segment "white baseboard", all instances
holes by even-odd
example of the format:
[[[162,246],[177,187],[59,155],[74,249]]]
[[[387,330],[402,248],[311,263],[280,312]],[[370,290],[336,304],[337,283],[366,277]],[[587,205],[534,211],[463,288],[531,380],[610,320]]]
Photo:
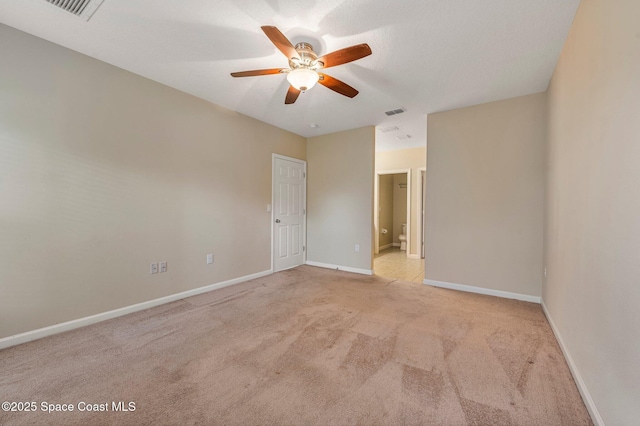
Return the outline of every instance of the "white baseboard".
[[[407,254],[407,257],[413,259],[421,259],[420,255],[414,254]]]
[[[545,315],[557,340],[566,360],[572,375],[593,422],[597,426],[604,426],[605,424],[597,409],[597,408],[583,379],[571,355],[568,350],[560,333],[549,313],[544,300],[542,300],[541,304]]]
[[[392,247],[394,245],[390,243],[391,244],[389,244],[382,246],[379,247],[379,251],[387,249]]]
[[[211,291],[272,274],[271,270],[261,272],[225,281],[191,290],[136,304],[94,315],[50,326],[0,339],[0,349],[6,348],[56,334],[115,318],[171,302]]]
[[[400,247],[401,245],[401,243],[394,243],[396,242],[392,243],[392,246],[395,247]]]
[[[306,265],[312,266],[330,269],[338,270],[355,273],[366,275],[373,275],[373,270],[369,269],[370,270],[337,265],[324,263],[306,260]]]
[[[438,281],[427,279],[423,279],[423,284],[449,289],[481,294],[524,301],[536,303],[541,303],[541,297],[515,293],[479,287]]]

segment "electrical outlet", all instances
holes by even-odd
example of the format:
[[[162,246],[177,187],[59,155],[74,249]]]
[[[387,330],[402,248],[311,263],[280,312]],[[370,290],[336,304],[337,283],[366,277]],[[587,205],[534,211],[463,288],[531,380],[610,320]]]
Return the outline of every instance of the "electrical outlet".
[[[271,212],[272,210],[272,206],[271,204],[267,204],[266,212],[267,210],[267,212]]]
[[[167,262],[165,261],[159,263],[159,272],[162,273],[167,272]]]
[[[150,272],[151,274],[155,274],[158,273],[158,263],[151,263],[150,266]]]
[[[547,276],[547,269],[545,265],[544,270],[544,277],[546,280]]]
[[[359,252],[360,250],[360,245],[358,244],[356,244],[354,250],[356,251],[354,252]]]
[[[207,254],[206,260],[207,262],[207,264],[213,264],[214,260],[213,258],[213,254],[211,253],[212,254]]]

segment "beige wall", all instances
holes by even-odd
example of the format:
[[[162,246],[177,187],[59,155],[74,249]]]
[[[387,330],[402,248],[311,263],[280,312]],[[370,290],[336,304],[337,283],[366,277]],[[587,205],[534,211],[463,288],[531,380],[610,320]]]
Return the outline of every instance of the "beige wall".
[[[308,261],[359,269],[370,271],[372,267],[373,191],[374,173],[374,126],[361,128],[307,139],[308,183],[308,210],[307,225]],[[360,244],[360,251],[355,253],[354,248],[356,244]]]
[[[426,279],[450,283],[474,286],[537,297],[541,295],[543,226],[544,169],[546,126],[546,94],[535,94],[507,100],[429,115],[427,128],[428,136],[426,219]]]
[[[265,208],[271,201],[271,153],[305,159],[307,142],[302,138],[10,28],[0,24],[0,188],[0,338],[270,269],[270,215]],[[150,262],[168,261],[168,273],[149,275]],[[216,263],[207,267],[204,256],[213,251]]]
[[[640,3],[636,0],[583,0],[576,16],[549,88],[548,177],[546,211],[545,258],[548,274],[543,289],[544,303],[601,417],[607,425],[637,425],[640,415],[640,239]]]
[[[393,180],[393,175],[381,175],[379,185],[379,226],[380,230],[379,239],[379,246],[382,247],[389,245],[393,243],[393,224],[394,216],[393,211],[394,203]],[[386,229],[387,233],[382,235],[382,229]]]
[[[410,243],[410,253],[414,255],[419,255],[420,228],[419,221],[418,205],[420,202],[420,168],[426,167],[426,147],[389,151],[381,151],[375,153],[375,163],[376,173],[391,170],[411,169],[411,195],[410,230],[411,234]]]

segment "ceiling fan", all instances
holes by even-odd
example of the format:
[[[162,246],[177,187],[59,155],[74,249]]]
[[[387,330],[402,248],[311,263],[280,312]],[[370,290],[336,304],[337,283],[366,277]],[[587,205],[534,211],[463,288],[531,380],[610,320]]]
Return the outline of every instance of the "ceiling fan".
[[[289,68],[277,68],[236,72],[230,74],[234,77],[244,77],[277,74],[287,74],[287,79],[290,84],[285,100],[285,104],[294,104],[300,93],[311,89],[317,82],[338,93],[351,98],[355,97],[359,92],[344,82],[318,71],[323,69],[351,62],[369,56],[372,52],[368,44],[361,44],[341,49],[325,55],[318,57],[309,43],[301,42],[294,46],[275,26],[262,26],[261,28],[274,45],[289,59]]]

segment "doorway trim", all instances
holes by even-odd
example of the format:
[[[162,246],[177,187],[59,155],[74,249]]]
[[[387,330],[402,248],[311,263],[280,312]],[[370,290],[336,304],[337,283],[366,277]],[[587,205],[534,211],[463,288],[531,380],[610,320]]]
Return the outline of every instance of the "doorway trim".
[[[416,258],[423,259],[425,258],[425,250],[424,246],[425,240],[425,221],[426,217],[425,213],[426,207],[426,167],[419,167],[417,170],[417,188],[420,188],[419,198],[416,203],[416,212],[418,235]]]
[[[307,216],[306,212],[307,204],[307,161],[278,154],[272,153],[272,168],[271,203],[268,209],[270,209],[270,218],[271,240],[270,244],[271,248],[271,273],[275,272],[275,250],[274,246],[275,240],[275,219],[276,169],[276,159],[281,159],[297,163],[303,166],[304,191],[303,210],[304,208],[303,219],[303,254],[302,265],[306,264],[307,256],[307,236],[306,232],[307,226]]]
[[[379,181],[381,175],[398,174],[407,174],[407,215],[406,220],[407,228],[407,248],[406,253],[408,257],[410,255],[411,233],[411,190],[412,186],[411,181],[411,168],[407,169],[387,170],[380,170],[375,172],[374,187],[374,254],[379,254],[379,213],[380,209],[379,202]]]

